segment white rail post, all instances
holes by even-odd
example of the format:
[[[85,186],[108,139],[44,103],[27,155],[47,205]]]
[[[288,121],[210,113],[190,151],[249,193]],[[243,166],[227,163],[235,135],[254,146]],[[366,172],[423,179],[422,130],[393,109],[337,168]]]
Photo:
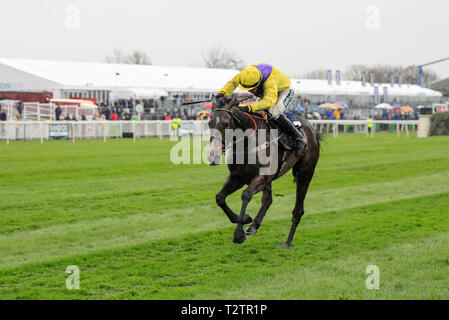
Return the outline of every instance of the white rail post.
[[[371,123],[371,138],[374,138],[374,133],[376,125],[376,123],[372,122]]]
[[[132,125],[133,129],[133,141],[136,142],[136,121],[133,121]]]
[[[157,125],[157,133],[160,138],[161,141],[163,139],[161,126],[161,122],[162,121],[158,120]]]
[[[73,122],[71,123],[72,129],[72,142],[75,143],[76,139],[76,132],[75,123]]]
[[[40,104],[41,103],[37,102],[37,120],[40,121],[41,120],[40,117]]]
[[[5,127],[6,125],[6,141],[8,147],[10,143],[10,139],[9,134],[10,128],[9,121],[7,121]]]
[[[42,145],[43,143],[43,129],[42,122],[39,122],[40,134],[40,139]]]
[[[106,134],[106,130],[108,123],[107,125],[107,120],[105,120],[103,124],[103,136],[105,144],[107,141]]]
[[[409,125],[408,124],[404,125],[406,126],[406,134],[407,138],[410,138],[409,129]]]
[[[398,138],[400,138],[400,123],[398,122],[396,123],[397,131]]]

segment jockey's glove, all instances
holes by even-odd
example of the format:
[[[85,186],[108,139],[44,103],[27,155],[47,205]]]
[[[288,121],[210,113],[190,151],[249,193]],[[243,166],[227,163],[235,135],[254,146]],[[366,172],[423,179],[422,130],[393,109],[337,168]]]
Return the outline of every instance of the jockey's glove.
[[[252,112],[252,109],[250,105],[246,105],[240,104],[239,107],[241,111],[246,112]]]

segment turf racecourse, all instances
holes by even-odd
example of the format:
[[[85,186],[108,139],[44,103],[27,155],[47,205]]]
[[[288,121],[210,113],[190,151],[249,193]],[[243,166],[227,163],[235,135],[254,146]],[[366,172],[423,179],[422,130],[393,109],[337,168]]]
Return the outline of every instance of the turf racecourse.
[[[173,141],[154,139],[94,141],[51,141],[41,145],[37,141],[0,143],[0,299],[381,299],[449,299],[449,137],[415,138],[397,138],[395,134],[376,134],[373,140],[363,135],[345,134],[336,139],[328,136],[323,144],[321,158],[306,201],[306,212],[294,240],[294,247],[288,250],[279,248],[289,232],[295,189],[290,173],[273,184],[274,202],[256,236],[250,236],[242,246],[231,243],[233,227],[215,203],[215,196],[228,173],[224,166],[212,168],[205,165],[174,165],[168,160]],[[66,289],[66,267],[74,264],[80,269],[80,290]],[[380,290],[368,290],[365,283],[369,264],[380,268]],[[253,199],[247,212],[254,217],[260,203],[260,194]],[[229,197],[230,206],[238,211],[241,193]]]

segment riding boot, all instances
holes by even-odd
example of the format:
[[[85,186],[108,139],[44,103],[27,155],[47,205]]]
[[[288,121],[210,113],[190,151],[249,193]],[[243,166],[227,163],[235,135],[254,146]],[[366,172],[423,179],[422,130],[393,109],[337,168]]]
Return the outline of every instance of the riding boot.
[[[303,151],[304,151],[307,146],[307,144],[306,140],[302,134],[295,126],[285,115],[286,114],[281,114],[275,119],[279,125],[281,130],[282,130],[291,136],[295,139],[295,154],[298,158]]]

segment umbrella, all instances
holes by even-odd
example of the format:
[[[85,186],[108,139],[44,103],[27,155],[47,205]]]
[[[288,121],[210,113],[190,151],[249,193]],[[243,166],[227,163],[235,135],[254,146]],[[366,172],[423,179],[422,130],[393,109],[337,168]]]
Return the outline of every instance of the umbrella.
[[[401,111],[408,112],[414,112],[414,110],[409,106],[403,106],[401,109]]]
[[[210,118],[211,114],[210,116],[210,112],[206,111],[201,111],[196,114],[197,118],[198,116],[202,119],[206,118],[204,117]]]
[[[332,109],[332,110],[336,109],[334,105],[330,103],[325,103],[320,105],[319,104],[318,108],[328,109]]]
[[[386,109],[390,110],[394,108],[390,105],[386,103],[382,103],[377,105],[376,104],[375,109]]]
[[[212,102],[210,102],[206,104],[203,106],[203,108],[208,109],[212,109]]]
[[[343,107],[345,108],[343,109],[349,109],[349,106],[344,102],[343,102],[339,101],[341,102],[337,102],[334,104],[342,106]]]
[[[344,106],[343,106],[339,104],[336,103],[332,105],[336,108],[334,109],[344,109]]]

